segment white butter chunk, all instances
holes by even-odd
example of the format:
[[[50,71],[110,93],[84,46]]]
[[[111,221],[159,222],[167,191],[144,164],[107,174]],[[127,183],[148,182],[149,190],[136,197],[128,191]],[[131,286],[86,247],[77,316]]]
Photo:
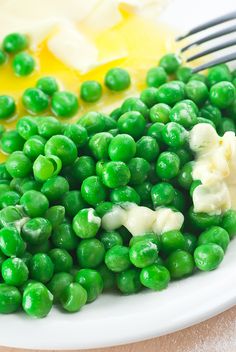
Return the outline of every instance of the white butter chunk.
[[[148,232],[152,232],[153,227],[153,223],[154,223],[156,219],[156,215],[155,211],[143,206],[131,205],[126,211],[126,218],[123,224],[133,236],[143,235],[143,234]]]
[[[156,234],[160,235],[165,232],[173,230],[180,230],[182,226],[184,221],[184,217],[182,213],[173,211],[172,209],[167,208],[163,207],[156,210],[156,220],[154,224],[153,225],[153,230]]]
[[[112,231],[117,229],[123,225],[123,224],[126,220],[126,211],[122,208],[119,206],[114,206],[112,210],[104,215],[102,218],[102,227],[107,231]]]

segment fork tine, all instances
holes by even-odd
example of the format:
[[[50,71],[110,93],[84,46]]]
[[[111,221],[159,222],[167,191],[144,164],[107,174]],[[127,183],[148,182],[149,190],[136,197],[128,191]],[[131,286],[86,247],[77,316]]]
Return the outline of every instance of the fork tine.
[[[202,31],[206,29],[222,23],[225,22],[232,20],[236,18],[236,10],[225,15],[219,17],[215,19],[209,21],[205,23],[195,27],[185,34],[177,37],[175,41],[179,41],[188,37],[191,35],[195,34]]]
[[[220,50],[230,47],[234,45],[236,45],[236,39],[233,39],[218,45],[205,50],[198,53],[194,55],[193,55],[186,59],[186,62],[190,62],[194,60],[202,57],[211,53],[213,53]]]
[[[231,61],[236,60],[236,53],[233,53],[229,54],[219,58],[217,58],[205,64],[203,64],[199,66],[192,69],[192,73],[196,73],[204,70],[219,64],[226,63]]]
[[[211,34],[203,37],[202,38],[195,41],[187,45],[182,48],[181,48],[180,52],[185,52],[189,49],[193,47],[207,42],[214,39],[219,38],[222,36],[232,33],[236,31],[236,25],[232,26],[228,27],[230,28],[226,28]]]

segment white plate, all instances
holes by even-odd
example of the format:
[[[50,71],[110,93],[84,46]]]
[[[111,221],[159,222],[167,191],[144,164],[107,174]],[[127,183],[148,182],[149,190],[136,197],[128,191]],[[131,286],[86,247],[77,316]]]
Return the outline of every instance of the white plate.
[[[201,273],[180,281],[172,283],[167,290],[157,293],[147,291],[131,296],[124,296],[105,294],[93,303],[86,306],[80,313],[72,315],[63,313],[55,309],[47,318],[40,320],[32,320],[24,314],[5,316],[0,316],[0,345],[22,348],[45,349],[76,349],[102,347],[133,342],[166,334],[202,321],[236,304],[236,238],[230,245],[224,260],[219,269],[209,273]],[[223,9],[220,1],[202,0],[195,1],[191,0],[179,0],[171,3],[162,16],[163,21],[185,30],[194,25],[215,16],[233,9],[235,0],[225,0]]]

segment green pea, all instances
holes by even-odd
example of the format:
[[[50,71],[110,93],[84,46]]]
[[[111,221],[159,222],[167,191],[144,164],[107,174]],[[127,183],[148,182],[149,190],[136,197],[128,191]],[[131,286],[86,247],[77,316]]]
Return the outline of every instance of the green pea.
[[[195,213],[192,207],[189,210],[189,217],[193,225],[200,229],[202,229],[204,230],[211,226],[220,226],[221,220],[221,215],[210,215],[206,213]]]
[[[9,257],[15,256],[17,257],[22,255],[25,250],[25,244],[16,228],[14,227],[5,227],[0,230],[0,248],[3,254],[4,254]]]
[[[103,202],[101,203],[95,208],[96,212],[98,215],[98,216],[102,218],[105,214],[111,211],[114,205],[113,203],[109,202]]]
[[[70,92],[66,91],[62,91],[58,92],[55,92],[52,96],[51,104],[53,113],[58,117],[68,118],[74,116],[78,112],[79,106],[78,99],[76,95]]]
[[[83,238],[90,238],[95,237],[100,227],[101,223],[101,219],[97,215],[97,214],[94,209],[90,208],[86,209],[81,209],[73,219],[73,229],[78,237]]]
[[[152,264],[152,265],[146,267],[141,270],[140,276],[140,280],[143,286],[155,291],[159,291],[164,289],[168,286],[170,279],[170,274],[168,270],[164,266],[156,264]]]
[[[130,76],[128,72],[124,69],[120,68],[112,68],[106,73],[104,82],[107,88],[113,91],[121,91],[126,89],[130,86],[131,82]]]
[[[159,103],[151,107],[150,112],[150,118],[151,122],[155,123],[156,122],[165,123],[169,122],[169,117],[171,109],[169,105],[163,103]]]
[[[207,76],[207,82],[209,86],[212,86],[217,83],[223,81],[230,81],[232,80],[232,76],[228,67],[226,64],[222,64],[213,67],[209,69]]]
[[[215,84],[211,87],[210,92],[210,100],[212,104],[213,105],[221,109],[225,108],[231,105],[233,102],[235,98],[235,88],[233,84],[227,81],[222,81],[220,82]]]
[[[99,177],[95,176],[90,176],[85,179],[82,184],[81,189],[81,193],[84,200],[89,204],[93,206],[97,206],[100,202],[105,201],[106,197],[106,189],[103,184]]]
[[[145,104],[141,99],[135,97],[132,97],[125,99],[121,107],[121,110],[123,114],[127,113],[128,112],[139,112],[146,120],[149,116],[149,110]],[[140,126],[141,124],[141,118],[138,118],[137,116],[139,115],[132,114],[134,115],[130,114],[125,116],[130,116],[130,119],[128,120],[131,124],[131,118],[133,115],[133,121],[135,115],[136,117],[137,123],[138,121]],[[118,129],[119,127],[119,123],[120,117],[118,120]],[[122,116],[121,114],[120,118]]]
[[[33,256],[34,255],[40,253],[42,253],[47,254],[51,248],[51,242],[48,240],[45,241],[41,243],[36,245],[32,245],[28,243],[27,248]],[[31,263],[28,263],[28,267],[30,264]]]
[[[26,251],[21,255],[20,260],[21,258],[28,268],[31,258],[32,258],[32,254]],[[29,281],[28,279],[27,283]]]
[[[224,135],[225,132],[229,131],[233,131],[235,134],[236,130],[236,127],[234,121],[228,118],[222,118],[221,125],[220,125],[218,130],[220,135]]]
[[[110,270],[114,272],[121,272],[129,268],[131,264],[129,256],[129,248],[121,245],[116,245],[108,250],[106,253],[105,258],[105,263]]]
[[[22,229],[22,236],[25,241],[30,244],[35,245],[41,244],[46,241],[48,240],[51,235],[52,230],[52,226],[48,220],[43,218],[38,217],[36,218],[28,220],[23,226]]]
[[[51,156],[47,156],[39,155],[35,161],[34,160],[33,169],[34,176],[37,181],[39,181],[43,182],[47,180],[51,177],[58,174],[61,169],[62,165],[61,161],[58,157],[53,155]]]
[[[62,134],[62,124],[55,118],[51,116],[45,116],[43,117],[38,119],[37,122],[38,130],[38,134],[42,137],[46,139],[48,139],[55,135]]]
[[[24,91],[24,92],[22,96],[22,103],[26,110],[33,113],[41,113],[45,111],[48,108],[49,102],[48,96],[39,89],[37,88],[29,88]]]
[[[119,232],[113,231],[109,231],[111,232],[102,232],[100,235],[100,240],[103,244],[105,248],[106,251],[111,248],[115,246],[116,245],[121,245],[123,244],[123,240]]]
[[[228,233],[231,239],[232,238],[236,235],[236,211],[232,209],[230,209],[225,212],[224,213],[222,219],[221,225]]]
[[[23,216],[22,215],[21,211],[14,206],[9,206],[5,208],[4,207],[1,211],[0,209],[0,227],[3,227],[14,226],[14,225],[17,221],[22,219]]]
[[[11,96],[5,95],[1,95],[0,98],[0,120],[3,119],[7,119],[13,116],[16,110],[16,105],[14,100]]]
[[[136,191],[135,190],[135,189],[129,186],[124,186],[115,189],[111,191],[110,195],[110,199],[113,203],[120,204],[128,202],[133,203],[140,204],[140,197]]]
[[[104,159],[108,159],[108,151],[109,145],[113,137],[110,133],[106,132],[100,132],[91,137],[91,138],[89,142],[89,147],[94,157],[98,160]]]
[[[163,67],[154,67],[150,69],[149,69],[146,76],[146,82],[147,86],[152,87],[158,88],[159,87],[165,83],[167,82],[168,77],[166,72]]]
[[[186,143],[188,135],[187,132],[183,126],[175,122],[169,122],[171,123],[167,123],[162,130],[162,138],[164,142],[164,143],[173,148],[178,148],[182,147]]]
[[[54,271],[54,265],[51,259],[47,254],[42,253],[38,253],[34,255],[30,261],[29,269],[31,278],[44,284],[50,281],[53,275]]]
[[[159,64],[162,68],[163,67],[168,74],[172,74],[176,72],[176,70],[180,67],[181,63],[181,59],[175,54],[170,53],[165,55],[160,59]]]
[[[170,273],[171,278],[174,279],[179,279],[192,274],[192,273],[194,269],[194,261],[192,255],[186,251],[178,249],[169,255],[166,265]]]
[[[27,192],[22,196],[20,200],[20,204],[23,205],[24,209],[29,216],[32,217],[38,217],[43,216],[46,211],[49,207],[49,203],[48,200],[45,195],[37,191],[32,190]]]
[[[159,146],[155,139],[153,137],[147,136],[143,136],[138,140],[136,144],[137,148],[136,156],[144,159],[149,162],[155,161],[159,153]]]
[[[164,152],[159,155],[156,165],[156,170],[157,176],[161,178],[162,179],[171,179],[178,175],[180,166],[180,160],[178,156],[173,152]]]
[[[52,225],[52,229],[56,229],[59,225],[61,225],[64,220],[65,214],[65,207],[64,207],[60,205],[56,205],[51,207],[45,212],[45,219],[47,219],[51,224]]]
[[[193,105],[187,100],[178,103],[173,107],[170,113],[170,121],[178,123],[187,129],[192,128],[197,122],[197,113],[194,105]]]
[[[104,258],[105,252],[104,246],[100,240],[93,238],[89,238],[91,239],[84,239],[80,242],[76,252],[79,265],[83,268],[95,268],[100,264],[101,264]]]
[[[140,196],[141,204],[146,203],[146,204],[150,202],[151,202],[151,195],[152,183],[148,181],[147,181],[143,183],[134,187],[135,190],[138,194]]]
[[[3,262],[1,271],[2,273],[3,280],[4,280],[6,284],[14,286],[20,286],[24,284],[27,281],[29,273],[28,269],[26,265],[21,258],[8,258]]]
[[[186,204],[188,200],[188,199],[185,193],[184,193],[179,190],[175,189],[174,192],[174,197],[170,205],[179,211],[183,213],[186,209]]]
[[[71,274],[63,272],[59,272],[61,273],[56,273],[52,278],[48,284],[47,283],[48,288],[53,295],[53,300],[56,304],[57,303],[59,302],[63,292],[73,281],[73,277]]]
[[[10,130],[12,131],[7,131],[3,133],[1,140],[1,147],[2,151],[8,154],[10,154],[16,151],[22,150],[24,143],[24,139],[20,136],[18,132],[16,131]],[[1,111],[1,107],[0,109]]]
[[[175,191],[173,186],[169,183],[165,182],[161,182],[153,186],[151,190],[151,196],[153,204],[155,208],[159,206],[163,206],[172,203],[175,195]]]
[[[182,66],[178,68],[176,72],[176,76],[178,80],[183,81],[185,83],[187,83],[191,77],[192,73],[192,69],[190,67],[186,67]]]
[[[180,249],[184,250],[185,248],[185,239],[183,235],[180,231],[174,230],[163,233],[161,236],[161,247],[162,251],[166,254],[169,254],[173,252],[178,249]]]
[[[101,264],[98,268],[97,266],[97,270],[101,276],[103,281],[103,289],[104,291],[112,289],[114,289],[116,285],[116,278],[115,273],[108,269],[106,265],[105,264]]]
[[[133,236],[130,241],[129,244],[130,248],[131,247],[138,242],[142,241],[146,241],[154,243],[157,247],[157,250],[160,246],[160,236],[152,232],[139,236]]]
[[[137,139],[141,137],[144,133],[146,123],[144,118],[142,114],[137,111],[131,111],[124,113],[118,120],[118,128],[120,132],[120,133],[127,134],[131,136],[135,139]]]
[[[178,182],[181,187],[187,190],[189,190],[192,184],[193,180],[192,176],[193,166],[193,161],[186,163],[182,168],[179,173],[178,178]]]
[[[48,253],[54,265],[54,273],[63,272],[70,272],[70,269],[71,271],[73,265],[73,261],[72,257],[69,253],[69,252],[64,249],[57,248],[53,248],[53,249],[48,252],[50,253]]]
[[[20,196],[17,192],[11,191],[7,192],[2,193],[4,194],[0,194],[0,208],[3,208],[9,206],[14,206],[18,204],[20,199]]]
[[[158,89],[158,100],[160,103],[164,103],[171,106],[185,98],[185,94],[184,87],[181,85],[180,84],[181,81],[172,81],[161,85]]]
[[[158,89],[154,87],[150,87],[145,89],[141,92],[140,97],[141,101],[149,108],[153,107],[154,105],[158,103],[157,94]]]
[[[76,146],[72,140],[65,136],[61,135],[55,135],[50,138],[47,142],[45,146],[45,156],[49,156],[53,155],[58,157],[61,161],[63,166],[66,166],[72,164],[76,160],[77,156],[77,150]]]
[[[110,188],[115,188],[127,185],[130,180],[131,176],[131,173],[129,168],[124,162],[120,161],[112,161],[105,164],[101,175],[103,184],[107,187]]]
[[[95,165],[95,161],[89,156],[81,156],[75,161],[72,167],[73,171],[72,171],[75,178],[78,182],[82,182],[83,181],[87,178],[96,174]]]
[[[40,136],[31,136],[25,143],[23,149],[24,154],[31,160],[34,161],[40,155],[44,153],[44,147],[46,143],[46,140]]]
[[[75,278],[75,281],[83,287],[87,292],[87,302],[91,302],[95,300],[102,292],[103,288],[103,281],[101,276],[99,272],[95,270],[91,269],[80,269]]]
[[[216,128],[216,127],[213,122],[209,120],[202,117],[198,117],[197,120],[197,124],[201,123],[205,123],[210,124],[215,130]]]
[[[36,318],[41,318],[46,317],[49,313],[52,307],[53,301],[53,296],[47,288],[41,283],[34,283],[26,288],[24,291],[22,305],[25,312],[30,316]]]
[[[21,118],[17,123],[16,127],[17,131],[21,137],[27,140],[31,137],[38,134],[38,127],[36,121],[30,116],[23,116],[25,117],[21,117]]]
[[[74,232],[71,224],[67,223],[62,223],[53,231],[51,239],[54,246],[63,249],[70,251],[76,249],[78,244],[78,238]]]
[[[189,79],[190,82],[192,80],[197,81],[195,80],[200,81],[204,83],[207,84],[207,79],[206,75],[197,73],[194,74],[193,73]]]
[[[3,49],[8,53],[14,54],[27,48],[28,46],[28,39],[26,36],[26,35],[19,33],[11,33],[4,37],[3,42]]]
[[[63,205],[67,216],[72,217],[73,217],[81,210],[85,208],[87,204],[86,203],[83,199],[80,191],[79,191],[73,190],[75,191],[69,191],[64,194],[61,200],[62,204]]]
[[[87,142],[88,136],[86,128],[80,125],[76,124],[70,124],[66,126],[64,133],[64,135],[72,140],[78,148],[80,148],[84,146]]]
[[[154,123],[149,127],[147,131],[147,135],[154,138],[160,146],[163,142],[162,137],[162,131],[165,125],[164,124],[160,122],[155,122],[157,123]]]
[[[142,285],[139,278],[140,274],[139,270],[135,269],[129,269],[127,270],[117,274],[117,286],[120,291],[124,294],[131,294],[136,293],[140,291],[142,287]]]
[[[214,243],[206,243],[208,244],[203,244],[197,247],[194,252],[194,258],[197,268],[203,271],[210,271],[216,269],[219,265],[223,259],[224,255],[224,252],[222,248],[218,245]]]
[[[191,197],[193,197],[193,193],[196,188],[200,185],[202,184],[200,180],[194,180],[191,185],[190,189],[190,193]]]
[[[126,134],[119,134],[111,140],[111,142],[109,146],[108,151],[109,156],[112,161],[121,161],[126,162],[130,160],[135,155],[136,151],[136,144],[134,140],[130,135]]]
[[[69,191],[69,184],[68,182],[64,177],[60,176],[56,176],[49,178],[42,186],[41,191],[47,198],[50,202],[59,200],[64,194]]]
[[[13,177],[18,178],[16,177],[22,178],[28,176],[32,170],[32,164],[30,160],[23,152],[19,151],[14,151],[8,158],[6,162],[6,168],[9,174]]]
[[[223,228],[218,226],[214,226],[201,233],[198,239],[198,245],[201,245],[209,243],[214,243],[220,246],[224,251],[225,252],[229,244],[230,240],[228,232]]]
[[[78,283],[70,283],[65,289],[62,293],[60,299],[61,304],[64,309],[69,312],[76,312],[80,310],[86,303],[87,299],[87,293],[85,289]]]
[[[10,314],[16,312],[20,307],[22,298],[20,292],[16,287],[7,285],[2,283],[0,285],[0,313],[3,314]]]
[[[221,112],[218,108],[208,103],[209,104],[207,104],[201,108],[200,112],[200,116],[201,116],[213,122],[217,129],[220,126],[222,121]]]
[[[134,244],[131,246],[129,254],[131,263],[136,267],[141,268],[143,268],[154,263],[158,256],[158,250],[156,244],[150,241],[144,240]]]
[[[33,57],[27,53],[21,52],[23,53],[18,53],[13,59],[12,63],[12,67],[14,72],[17,76],[27,76],[31,74],[35,68],[36,63]]]
[[[6,168],[6,167],[5,163],[0,163],[0,180],[4,181],[2,180],[10,181],[11,179],[11,177]],[[12,189],[7,190],[9,191]]]
[[[141,158],[132,158],[127,164],[130,171],[131,176],[130,180],[130,184],[135,185],[142,184],[147,178],[150,170],[150,166],[148,162],[145,159]]]
[[[191,254],[193,254],[194,251],[197,246],[197,237],[194,235],[189,233],[185,233],[184,235],[185,241],[185,250]]]
[[[51,96],[56,92],[58,91],[59,87],[57,82],[55,78],[50,76],[46,76],[41,78],[36,82],[36,87],[41,90],[46,94],[50,96]]]
[[[85,101],[85,102],[92,103],[97,101],[101,98],[102,94],[102,87],[100,83],[94,80],[89,80],[91,81],[86,81],[82,83],[80,90],[80,95],[81,99]]]
[[[198,81],[191,80],[191,81],[187,83],[185,89],[187,97],[191,100],[198,105],[203,105],[208,98],[209,95],[208,90],[208,89],[205,83]]]
[[[80,117],[80,118],[77,123],[85,128],[86,128],[88,135],[90,136],[96,133],[103,132],[104,132],[105,128],[105,122],[104,115],[98,112],[92,111],[91,111]]]

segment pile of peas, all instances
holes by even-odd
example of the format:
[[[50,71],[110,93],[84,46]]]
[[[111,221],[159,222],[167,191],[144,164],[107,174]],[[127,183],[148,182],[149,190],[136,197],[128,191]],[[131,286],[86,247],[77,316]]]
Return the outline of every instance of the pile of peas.
[[[54,303],[69,312],[77,312],[87,303],[94,301],[103,291],[117,290],[124,294],[134,294],[146,288],[156,291],[164,290],[171,280],[178,280],[190,275],[198,270],[209,271],[219,267],[230,240],[236,233],[236,211],[230,209],[220,216],[193,212],[192,193],[201,182],[192,179],[194,156],[189,148],[188,131],[197,123],[210,123],[220,135],[229,130],[235,131],[236,111],[235,72],[230,72],[225,64],[210,69],[208,75],[192,74],[190,68],[181,66],[179,58],[173,54],[167,54],[160,61],[158,66],[150,69],[146,77],[147,88],[142,91],[139,97],[129,97],[109,115],[94,111],[86,113],[74,124],[59,121],[53,116],[40,116],[51,97],[53,115],[68,117],[76,114],[78,107],[72,93],[58,92],[58,84],[54,78],[43,78],[37,82],[37,87],[28,89],[23,95],[23,102],[29,114],[18,121],[16,130],[8,131],[0,130],[1,150],[9,155],[6,162],[0,165],[0,266],[1,272],[0,295],[0,313],[13,313],[22,308],[28,315],[38,318],[46,317]],[[126,228],[122,227],[115,231],[105,231],[102,226],[102,217],[113,209],[115,205],[122,205],[125,201],[153,209],[164,206],[183,213],[186,219],[181,230],[168,231],[159,236],[154,233],[146,233],[133,238]],[[115,91],[127,89],[131,81],[127,70],[115,68],[106,73],[105,84],[108,89]],[[92,81],[81,84],[81,97],[89,102],[95,102],[102,95],[101,84]],[[0,112],[8,107],[0,102]]]

